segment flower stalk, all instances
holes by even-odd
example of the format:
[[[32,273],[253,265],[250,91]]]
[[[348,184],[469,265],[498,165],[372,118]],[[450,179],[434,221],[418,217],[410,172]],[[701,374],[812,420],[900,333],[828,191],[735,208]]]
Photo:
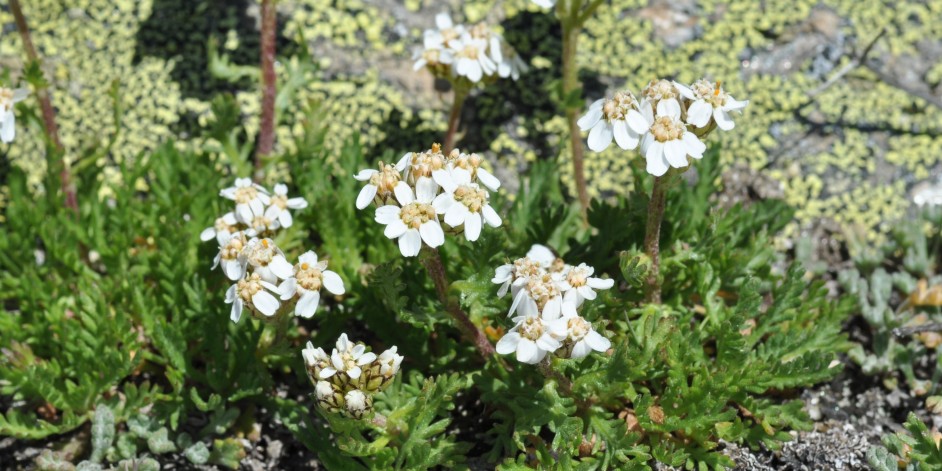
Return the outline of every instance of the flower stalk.
[[[448,155],[454,147],[456,133],[460,121],[460,117],[463,105],[470,91],[470,87],[462,85],[460,78],[454,86],[454,96],[448,120],[448,128],[443,143],[443,151],[444,155]]]
[[[275,61],[276,45],[277,14],[274,0],[261,0],[261,56],[262,104],[259,135],[254,164],[255,168],[255,182],[260,181],[263,175],[264,160],[273,152],[275,137],[275,105],[277,90],[274,65]]]
[[[651,264],[646,281],[646,300],[650,303],[661,304],[661,282],[659,274],[660,259],[659,252],[659,246],[660,230],[666,205],[666,198],[669,187],[674,177],[674,172],[668,172],[665,176],[655,177],[651,196],[648,206],[645,237],[645,251],[651,260]]]
[[[581,133],[577,123],[579,110],[571,107],[567,103],[565,111],[569,130],[572,155],[574,177],[580,204],[581,215],[584,223],[588,225],[588,216],[589,196],[587,190],[584,169],[584,151]],[[578,66],[576,62],[576,57],[581,26],[573,19],[563,22],[563,41],[562,70],[563,74],[562,87],[564,100],[581,87],[578,76]],[[580,2],[578,0],[574,0],[574,4]]]
[[[64,155],[64,150],[59,137],[56,119],[56,113],[51,101],[51,97],[48,91],[48,85],[37,86],[34,84],[40,104],[44,127],[48,140],[55,150],[49,154],[49,169],[59,169],[59,178],[64,197],[65,206],[77,214],[78,208],[76,189],[72,180],[70,166]],[[10,0],[10,9],[21,37],[26,54],[30,61],[36,64],[41,63],[31,38],[30,32],[20,4],[19,0]]]
[[[493,346],[481,329],[477,327],[460,307],[457,301],[448,295],[449,284],[438,248],[431,248],[423,246],[420,259],[434,283],[436,291],[440,300],[465,336],[471,340],[481,355],[485,360],[495,356],[496,352]]]

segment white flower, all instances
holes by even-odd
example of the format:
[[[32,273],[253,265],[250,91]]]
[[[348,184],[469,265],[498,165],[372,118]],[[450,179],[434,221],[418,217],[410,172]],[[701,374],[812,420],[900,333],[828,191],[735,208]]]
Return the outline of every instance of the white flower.
[[[228,278],[233,281],[243,278],[245,271],[246,261],[243,252],[248,243],[245,235],[241,232],[237,232],[231,235],[223,235],[220,241],[220,250],[214,260],[213,270],[219,265]]]
[[[681,109],[677,99],[667,98],[657,102],[657,115],[653,113],[650,106],[644,106],[642,110],[647,121],[651,124],[649,132],[645,134],[641,146],[641,151],[647,161],[647,171],[653,175],[658,176],[664,175],[670,167],[679,168],[686,167],[688,163],[687,156],[698,159],[702,158],[706,147],[697,136],[687,130],[686,126],[681,120]]]
[[[661,100],[666,100],[670,99],[679,100],[681,97],[679,91],[673,82],[663,79],[654,79],[641,91],[642,100],[651,104],[652,108],[656,108],[658,104]]]
[[[434,143],[429,150],[421,152],[409,152],[403,155],[396,165],[396,168],[404,172],[404,179],[408,184],[415,185],[421,178],[431,179],[434,171],[445,168],[447,160],[442,153],[440,144]]]
[[[742,101],[737,101],[720,87],[720,82],[716,82],[715,87],[709,82],[704,79],[699,79],[689,88],[681,84],[674,83],[682,96],[692,102],[687,109],[687,122],[699,128],[706,127],[712,117],[719,128],[725,131],[733,129],[735,125],[730,116],[729,111],[741,111],[749,102],[748,100]]]
[[[435,20],[437,29],[429,29],[424,32],[423,42],[426,49],[444,48],[450,42],[456,40],[465,32],[465,25],[455,25],[447,12],[442,12],[436,15]]]
[[[331,364],[330,356],[320,347],[315,348],[312,342],[308,341],[306,347],[302,351],[302,356],[308,368],[314,372],[313,377],[318,377],[320,371]]]
[[[433,173],[433,179],[446,191],[433,199],[433,205],[437,213],[444,214],[444,222],[454,228],[463,226],[466,240],[474,242],[479,238],[482,227],[485,222],[492,227],[499,227],[502,222],[501,218],[489,204],[489,193],[477,184],[472,182],[471,173],[463,168],[454,167],[449,170],[438,170]]]
[[[469,34],[465,33],[458,39],[449,42],[449,46],[455,51],[456,60],[455,69],[455,73],[459,76],[464,76],[473,83],[477,83],[486,75],[488,76],[494,74],[497,70],[497,65],[487,52],[490,43],[486,40],[473,37]]]
[[[299,263],[292,268],[292,276],[286,277],[285,281],[279,286],[279,292],[282,300],[288,300],[297,296],[298,300],[294,311],[296,315],[308,318],[312,317],[315,313],[319,304],[321,287],[325,287],[328,291],[336,295],[341,295],[345,293],[345,289],[342,280],[338,274],[327,269],[327,261],[318,261],[317,255],[311,250],[299,256]]]
[[[585,358],[592,350],[600,352],[605,352],[610,348],[611,342],[593,329],[590,323],[580,316],[577,316],[565,319],[567,336],[566,343],[571,346],[570,358],[575,359]]]
[[[216,219],[213,226],[202,231],[200,237],[203,242],[208,241],[215,238],[220,245],[234,233],[238,231],[238,222],[233,212],[229,212],[221,217]]]
[[[527,258],[537,263],[545,269],[548,269],[554,262],[557,258],[555,253],[549,247],[539,244],[533,244],[526,255]]]
[[[331,397],[334,392],[334,388],[330,382],[321,380],[315,384],[315,395],[318,400],[325,400]]]
[[[244,279],[240,280],[229,288],[226,293],[225,303],[232,304],[230,319],[234,322],[238,322],[245,307],[259,312],[268,317],[273,316],[280,307],[280,302],[268,291],[277,292],[277,287],[262,280],[258,273],[252,273]]]
[[[277,207],[273,205],[269,206],[261,212],[256,211],[263,208],[260,205],[249,205],[250,211],[252,215],[250,220],[244,221],[239,221],[248,226],[245,230],[246,235],[250,237],[255,237],[267,233],[273,232],[277,230],[281,227],[278,217],[279,213],[284,213]]]
[[[595,101],[577,123],[582,131],[589,131],[588,146],[593,151],[600,152],[608,147],[614,138],[618,146],[625,150],[636,148],[641,138],[648,130],[649,124],[639,110],[640,104],[630,92],[617,92],[611,100],[602,99]]]
[[[562,296],[561,283],[554,274],[545,272],[535,276],[530,276],[522,279],[519,290],[515,296],[508,315],[512,315],[519,309],[522,315],[530,317],[542,316],[544,320],[551,321],[563,316],[568,317],[576,315],[576,305],[570,301],[565,301]]]
[[[495,192],[500,188],[501,182],[491,173],[482,167],[483,160],[478,154],[474,153],[469,154],[460,152],[456,149],[454,149],[448,159],[448,165],[452,167],[464,169],[471,173],[476,182]]]
[[[565,322],[548,322],[538,316],[520,316],[513,319],[516,325],[505,334],[498,342],[496,346],[497,353],[502,354],[516,353],[517,360],[523,363],[536,364],[543,360],[547,353],[555,351],[562,345],[560,339],[566,337]]]
[[[552,8],[555,6],[556,0],[532,0],[532,4],[533,3],[543,8]]]
[[[396,197],[402,207],[387,205],[376,209],[375,220],[379,223],[386,225],[384,233],[389,239],[398,239],[399,247],[402,255],[408,257],[418,255],[423,241],[431,248],[435,248],[444,244],[444,233],[438,219],[438,214],[432,203],[439,187],[433,180],[423,179],[416,184],[416,190],[415,195],[410,187],[397,186],[395,192]]]
[[[399,370],[404,357],[401,355],[397,354],[397,346],[393,346],[392,348],[388,349],[380,354],[377,360],[380,365],[380,374],[387,378],[394,376]]]
[[[367,396],[361,391],[357,389],[353,389],[346,393],[344,398],[348,412],[355,416],[359,416],[368,409]]]
[[[529,68],[519,55],[508,45],[503,45],[504,51],[502,54],[503,60],[497,62],[498,66],[498,75],[503,78],[509,77],[513,80],[518,80],[521,74],[527,72]]]
[[[293,268],[286,260],[284,255],[271,239],[253,239],[249,241],[243,253],[244,259],[263,280],[272,284],[277,283],[278,279],[285,279],[293,276]]]
[[[408,189],[408,185],[401,180],[400,172],[406,168],[407,164],[406,157],[411,154],[406,154],[395,167],[379,161],[379,170],[369,169],[361,171],[353,177],[359,181],[368,181],[367,185],[363,187],[358,195],[356,202],[357,209],[364,209],[376,200],[378,204],[387,204],[392,198],[395,192],[399,188]]]
[[[293,218],[289,210],[298,210],[306,208],[308,205],[307,201],[302,197],[287,198],[288,187],[284,184],[276,184],[274,188],[274,195],[270,197],[271,205],[265,213],[277,219],[281,226],[287,228],[293,224]],[[275,208],[274,212],[271,208]]]
[[[247,178],[237,178],[234,186],[221,190],[219,195],[236,202],[235,214],[238,221],[245,224],[251,225],[252,221],[256,215],[265,215],[265,206],[269,205],[271,201],[265,189],[259,185],[252,183],[251,179]]]
[[[28,89],[22,88],[16,89],[4,88],[0,88],[0,139],[4,143],[9,143],[13,141],[15,137],[15,121],[14,104],[24,100],[30,93]]]
[[[528,253],[527,257],[518,259],[511,264],[506,264],[498,267],[495,271],[495,276],[491,279],[492,283],[501,285],[497,294],[500,299],[507,294],[508,290],[512,287],[512,296],[516,297],[517,293],[530,277],[541,276],[545,271],[545,267],[542,262],[535,259]],[[536,254],[538,258],[543,255],[539,250]],[[538,246],[547,250],[550,250],[543,246]],[[533,252],[537,245],[534,246]]]
[[[570,267],[564,274],[561,288],[564,292],[564,300],[580,307],[585,300],[591,300],[596,299],[597,295],[594,289],[610,289],[614,284],[614,280],[597,278],[591,276],[594,272],[594,268],[583,263],[575,267]]]
[[[331,365],[321,370],[320,375],[320,379],[326,379],[338,373],[344,373],[350,378],[355,380],[359,378],[362,372],[361,366],[367,365],[372,362],[377,358],[375,354],[371,352],[366,352],[366,347],[361,344],[354,344],[349,341],[345,333],[338,338],[336,346],[331,355]]]

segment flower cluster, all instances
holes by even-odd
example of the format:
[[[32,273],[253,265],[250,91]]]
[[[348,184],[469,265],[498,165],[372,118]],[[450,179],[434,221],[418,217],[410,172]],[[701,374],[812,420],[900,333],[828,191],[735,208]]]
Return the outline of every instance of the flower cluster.
[[[508,45],[500,35],[482,22],[471,26],[455,25],[447,13],[441,13],[436,16],[436,28],[424,31],[423,46],[414,53],[414,69],[428,68],[435,76],[451,80],[462,77],[473,83],[479,83],[482,79],[505,78],[510,77],[517,81],[521,72],[527,71],[527,66],[512,47]]]
[[[214,225],[202,232],[201,239],[206,242],[215,238],[219,245],[219,251],[214,260],[213,270],[218,266],[233,283],[226,293],[226,303],[231,304],[230,319],[238,323],[244,310],[270,318],[292,306],[295,314],[307,318],[313,316],[318,306],[321,287],[338,296],[345,293],[344,285],[339,275],[327,269],[327,262],[319,260],[312,250],[302,254],[296,264],[289,263],[285,255],[277,246],[272,238],[281,227],[289,227],[294,223],[290,210],[306,208],[307,202],[302,198],[288,198],[286,184],[277,184],[272,193],[246,178],[236,180],[235,186],[221,190],[220,195],[235,202],[234,210],[217,219]]]
[[[373,395],[389,385],[400,368],[404,356],[399,355],[395,346],[378,355],[367,351],[364,345],[350,342],[346,334],[342,334],[336,342],[336,346],[329,356],[322,348],[315,348],[310,341],[302,352],[309,378],[314,385],[317,404],[326,411],[333,413],[343,413],[357,419],[367,416],[372,412]]]
[[[497,268],[492,282],[501,285],[497,295],[502,298],[510,291],[513,300],[509,313],[515,324],[497,343],[496,349],[499,354],[516,353],[517,360],[524,363],[535,364],[543,360],[548,353],[554,352],[560,357],[577,359],[585,357],[593,350],[603,352],[609,349],[610,341],[597,332],[588,321],[577,313],[586,300],[593,300],[598,296],[595,290],[612,288],[615,280],[593,277],[594,269],[584,263],[577,266],[568,265],[548,248],[541,245],[534,245],[525,257]]]
[[[15,115],[13,110],[15,103],[22,101],[29,95],[29,91],[23,88],[17,89],[4,88],[0,87],[0,139],[4,143],[8,143],[12,142],[15,136]]]
[[[497,191],[501,183],[496,177],[481,166],[483,161],[478,154],[465,154],[454,148],[446,157],[438,144],[434,144],[428,151],[406,153],[395,166],[379,163],[379,168],[363,170],[353,177],[367,183],[357,197],[356,207],[363,210],[372,203],[376,203],[375,220],[386,226],[384,233],[389,239],[397,239],[402,256],[410,257],[418,255],[423,243],[432,249],[444,244],[445,231],[442,221],[453,234],[463,233],[467,241],[477,241],[484,224],[498,228],[503,221],[489,203],[490,191]]]
[[[729,112],[742,110],[749,102],[736,100],[721,88],[719,81],[714,84],[702,79],[689,86],[666,80],[652,80],[642,91],[640,99],[627,90],[618,92],[610,99],[600,99],[591,104],[586,114],[579,119],[578,124],[581,130],[589,131],[588,145],[591,150],[600,152],[608,147],[613,139],[620,148],[628,150],[638,147],[645,158],[647,171],[656,176],[662,176],[671,168],[688,167],[688,157],[700,159],[707,146],[702,141],[716,126],[725,131],[735,127]]]

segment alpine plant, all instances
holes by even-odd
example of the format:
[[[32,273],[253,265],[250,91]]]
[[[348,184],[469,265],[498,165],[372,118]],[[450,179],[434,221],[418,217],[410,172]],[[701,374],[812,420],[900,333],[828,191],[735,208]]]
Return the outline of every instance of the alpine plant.
[[[396,345],[378,355],[367,351],[366,345],[350,342],[346,334],[341,334],[329,356],[321,347],[315,348],[310,341],[302,352],[308,376],[314,386],[316,403],[323,411],[331,413],[340,413],[359,420],[372,414],[373,395],[385,389],[393,380],[398,372],[404,356],[398,355]]]
[[[645,159],[647,172],[655,176],[663,176],[671,168],[679,169],[688,167],[690,159],[701,159],[706,148],[704,141],[711,131],[717,128],[726,131],[734,128],[731,111],[741,112],[749,102],[736,100],[720,87],[720,82],[712,83],[702,78],[689,86],[662,79],[657,79],[650,82],[637,97],[629,91],[618,91],[609,99],[603,98],[592,103],[585,114],[577,122],[581,130],[588,133],[587,147],[596,152],[600,152],[608,148],[613,140],[623,150],[639,149]]]
[[[375,221],[385,226],[384,236],[397,241],[401,254],[406,257],[418,256],[423,246],[435,249],[444,243],[446,232],[457,235],[462,234],[467,241],[474,242],[479,238],[484,226],[499,227],[503,221],[489,202],[492,191],[497,191],[502,183],[482,166],[483,160],[478,154],[467,154],[455,149],[445,156],[439,144],[433,144],[431,148],[422,152],[411,152],[404,155],[396,165],[387,165],[381,162],[378,170],[363,170],[353,177],[366,183],[356,201],[356,208],[364,209],[371,204],[377,205],[374,215]]]
[[[574,266],[567,264],[548,248],[541,245],[534,245],[525,257],[497,268],[492,283],[499,284],[498,297],[502,298],[510,293],[513,300],[509,312],[514,325],[497,343],[496,350],[501,355],[514,353],[518,361],[529,364],[536,364],[542,361],[551,353],[563,358],[582,359],[593,351],[604,352],[610,348],[611,342],[599,333],[579,312],[585,301],[596,299],[596,291],[613,288],[614,280],[595,277],[593,268],[585,264]]]
[[[427,69],[435,76],[452,81],[464,80],[473,84],[509,77],[516,81],[528,67],[513,48],[507,44],[503,37],[483,22],[470,26],[454,23],[448,14],[443,12],[435,16],[436,27],[425,31],[423,37],[423,45],[414,52],[414,70]]]
[[[292,211],[306,208],[308,204],[303,197],[289,197],[286,184],[277,184],[272,192],[246,178],[238,178],[233,186],[220,191],[219,195],[236,203],[233,210],[216,219],[213,225],[202,232],[200,237],[204,241],[216,240],[220,248],[214,260],[213,269],[219,268],[232,284],[226,292],[225,303],[231,304],[230,319],[237,324],[245,310],[262,319],[272,319],[284,313],[291,312],[298,316],[311,318],[319,306],[322,290],[338,296],[346,292],[339,274],[327,269],[327,261],[320,260],[312,250],[301,255],[296,263],[291,263],[273,239],[281,228],[290,227],[293,223]]]

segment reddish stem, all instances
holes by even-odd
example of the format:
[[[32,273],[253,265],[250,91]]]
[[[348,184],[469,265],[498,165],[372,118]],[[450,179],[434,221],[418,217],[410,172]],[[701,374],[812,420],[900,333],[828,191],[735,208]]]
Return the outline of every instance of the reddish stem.
[[[454,146],[455,137],[460,120],[460,116],[463,104],[469,92],[462,87],[456,85],[454,89],[454,98],[450,112],[448,122],[448,128],[443,144],[444,155],[449,155]]]
[[[659,254],[659,245],[660,229],[666,204],[666,198],[671,176],[668,174],[661,177],[655,177],[651,198],[648,207],[645,238],[645,250],[651,261],[651,265],[646,282],[646,298],[649,303],[661,304],[661,286],[659,276],[660,259]]]
[[[77,213],[78,209],[76,190],[71,181],[70,168],[64,157],[64,151],[58,133],[58,127],[56,121],[56,113],[51,101],[51,97],[46,87],[37,87],[36,92],[39,101],[46,134],[49,141],[55,147],[55,152],[59,157],[61,167],[59,173],[61,187],[64,194],[65,206]],[[33,44],[27,22],[22,10],[19,0],[10,0],[10,8],[23,42],[24,48],[30,61],[40,64],[39,57]],[[51,170],[58,165],[50,165]]]
[[[569,131],[572,154],[574,177],[580,204],[581,214],[584,224],[588,225],[588,216],[589,198],[584,171],[584,151],[581,132],[577,123],[579,110],[570,107],[566,104],[566,114]],[[572,93],[580,87],[576,57],[579,36],[581,29],[577,26],[563,25],[563,51],[562,55],[563,93],[564,100],[569,98]]]
[[[261,179],[263,170],[264,158],[270,155],[273,151],[275,139],[275,104],[277,91],[276,84],[276,76],[274,67],[276,50],[277,13],[275,6],[275,0],[262,0],[261,9],[261,49],[262,103],[261,118],[259,135],[255,158],[255,177],[256,181]]]

